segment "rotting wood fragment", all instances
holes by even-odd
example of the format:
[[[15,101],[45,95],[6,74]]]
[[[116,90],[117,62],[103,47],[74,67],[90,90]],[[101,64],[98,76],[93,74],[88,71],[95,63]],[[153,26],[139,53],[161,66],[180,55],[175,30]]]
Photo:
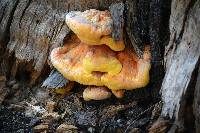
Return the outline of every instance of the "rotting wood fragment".
[[[47,79],[43,82],[42,87],[53,88],[60,88],[65,86],[70,82],[65,78],[64,78],[62,74],[57,71],[58,70],[53,69]]]
[[[109,7],[110,12],[112,17],[113,22],[113,26],[112,37],[117,41],[119,41],[123,39],[123,35],[121,34],[123,34],[124,20],[124,4],[122,3],[116,3],[118,4],[114,4]]]

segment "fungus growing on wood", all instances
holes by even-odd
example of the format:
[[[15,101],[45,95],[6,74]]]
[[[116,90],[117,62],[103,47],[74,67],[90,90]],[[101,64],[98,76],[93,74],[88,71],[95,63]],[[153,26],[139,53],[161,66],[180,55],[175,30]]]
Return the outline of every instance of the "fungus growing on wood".
[[[72,81],[76,81],[82,84],[87,85],[91,85],[104,86],[103,82],[101,82],[101,77],[104,73],[108,73],[110,75],[115,75],[119,73],[121,71],[122,67],[121,63],[118,61],[116,53],[112,51],[112,50],[105,46],[90,46],[85,44],[81,42],[80,41],[77,37],[73,36],[63,47],[56,48],[52,51],[50,56],[52,64],[53,64],[55,68],[63,74],[63,76]]]
[[[81,41],[89,45],[100,45],[104,44],[111,48],[112,50],[117,51],[122,51],[125,47],[124,43],[122,39],[117,41],[116,41],[111,37],[112,29],[113,22],[109,11],[99,11],[94,9],[90,9],[83,12],[77,11],[73,11],[69,12],[66,16],[66,22],[68,26],[78,37]]]
[[[151,66],[150,63],[151,58],[150,51],[149,47],[146,47],[143,58],[139,58],[131,45],[127,45],[126,49],[123,40],[123,36],[121,36],[121,39],[117,41],[111,37],[112,29],[112,23],[113,24],[111,16],[108,11],[100,11],[93,9],[84,12],[74,11],[71,12],[66,15],[66,22],[69,27],[76,35],[70,36],[72,37],[68,39],[63,47],[56,48],[52,50],[50,57],[51,61],[53,65],[63,76],[71,81],[75,81],[81,84],[88,85],[92,85],[93,87],[88,87],[84,92],[82,97],[86,100],[100,100],[104,99],[109,98],[111,92],[107,89],[110,89],[114,95],[118,98],[122,98],[124,95],[124,90],[130,90],[143,87],[147,85],[149,81],[149,71]],[[119,31],[123,32],[123,28]]]
[[[63,47],[55,48],[51,53],[50,57],[51,61],[55,68],[63,74],[63,76],[72,81],[76,81],[82,84],[87,85],[106,86],[112,90],[119,90],[123,89],[130,90],[146,86],[149,81],[150,59],[148,55],[149,54],[148,49],[145,53],[144,59],[139,59],[133,50],[129,48],[127,48],[123,51],[118,52],[114,52],[111,50],[103,46],[90,46],[82,43],[78,38],[74,37],[66,43]],[[93,61],[87,62],[88,58]],[[113,71],[114,67],[114,66],[118,69]]]
[[[83,93],[83,97],[85,101],[96,100],[103,100],[111,97],[112,93],[110,92],[108,88],[104,87],[90,86],[86,88]]]
[[[150,61],[151,58],[149,50],[151,50],[146,46],[144,54],[142,59],[139,58],[136,54],[133,49],[129,48],[127,48],[123,51],[118,52],[118,59],[122,64],[122,69],[119,74],[113,76],[113,75],[106,74],[101,77],[101,80],[104,84],[106,86],[112,90],[119,90],[123,89],[130,90],[138,88],[145,87],[149,82],[149,72],[151,67],[150,62]]]
[[[115,96],[115,97],[119,99],[124,97],[124,90],[111,90],[112,92]]]

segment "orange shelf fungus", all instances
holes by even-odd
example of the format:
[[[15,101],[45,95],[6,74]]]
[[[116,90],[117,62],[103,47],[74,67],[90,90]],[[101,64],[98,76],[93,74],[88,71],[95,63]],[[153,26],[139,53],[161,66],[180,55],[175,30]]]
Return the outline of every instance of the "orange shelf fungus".
[[[109,88],[103,87],[98,87],[94,86],[92,87],[90,86],[86,88],[83,93],[83,97],[85,101],[96,100],[103,100],[111,97],[112,93],[107,89]]]
[[[101,77],[103,73],[107,73],[111,75],[115,75],[119,73],[121,71],[122,67],[121,63],[118,61],[116,53],[112,51],[112,50],[105,46],[90,46],[83,43],[77,38],[74,35],[71,40],[67,40],[69,41],[62,47],[57,48],[53,49],[50,56],[52,64],[53,64],[55,68],[63,74],[63,76],[72,81],[76,81],[82,84],[87,85],[94,85],[101,86],[105,85],[101,81]]]
[[[112,90],[122,90],[120,89],[130,90],[146,86],[149,81],[150,59],[148,50],[145,53],[144,59],[139,59],[133,50],[127,48],[123,51],[118,52],[114,52],[105,46],[90,46],[83,43],[77,38],[73,37],[74,39],[68,41],[63,47],[55,48],[51,53],[50,57],[51,61],[55,68],[63,74],[63,76],[72,81],[75,81],[85,85],[105,86]],[[116,66],[117,70],[113,67]]]
[[[122,90],[111,90],[113,94],[114,94],[116,98],[120,99],[124,97],[124,92],[126,91]]]
[[[142,59],[139,59],[134,50],[126,48],[124,51],[118,52],[118,59],[122,64],[123,67],[122,68],[121,72],[118,74],[113,76],[113,75],[106,74],[101,77],[101,80],[104,84],[106,86],[112,90],[119,90],[123,89],[130,90],[138,88],[145,87],[149,82],[149,72],[151,67],[150,62],[150,53],[148,48],[146,48],[145,54],[144,54]]]
[[[113,22],[109,11],[99,11],[94,9],[90,9],[83,12],[77,11],[72,11],[66,15],[66,22],[68,26],[78,37],[81,41],[89,45],[100,45],[104,44],[111,48],[112,50],[117,51],[122,51],[125,47],[123,40],[117,41],[116,41],[111,37],[112,27]]]
[[[100,11],[93,9],[82,12],[76,11],[72,11],[66,15],[66,22],[68,26],[76,35],[71,36],[67,41],[64,46],[53,49],[50,55],[50,59],[53,65],[63,76],[71,81],[75,81],[81,84],[88,85],[93,85],[86,88],[83,93],[83,97],[86,101],[93,100],[101,100],[111,97],[111,92],[118,98],[122,98],[124,95],[124,90],[132,90],[138,88],[145,87],[149,82],[149,73],[151,66],[151,58],[150,49],[147,45],[145,48],[143,58],[139,58],[136,53],[130,45],[125,46],[123,39],[116,41],[111,37],[113,23],[109,11]],[[121,34],[123,37],[123,28]],[[107,90],[110,89],[111,91]]]
[[[88,48],[86,54],[86,55],[83,60],[83,66],[86,72],[91,73],[96,71],[97,72],[103,72],[107,73],[111,75],[116,75],[121,71],[122,67],[121,63],[120,62],[117,58],[117,54],[113,51],[104,45],[100,46],[87,46],[89,45],[85,46]]]

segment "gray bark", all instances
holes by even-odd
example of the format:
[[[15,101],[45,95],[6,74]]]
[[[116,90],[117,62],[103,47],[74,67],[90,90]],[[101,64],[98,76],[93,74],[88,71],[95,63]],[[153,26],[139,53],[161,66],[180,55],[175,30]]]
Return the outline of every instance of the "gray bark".
[[[112,0],[111,1],[97,0],[92,1],[86,0],[82,0],[78,1],[74,0],[65,1],[53,0],[47,0],[43,1],[39,0],[2,0],[0,3],[0,41],[1,59],[0,64],[6,68],[5,71],[3,68],[1,73],[7,73],[11,71],[11,76],[15,77],[17,72],[23,67],[22,71],[26,71],[30,72],[31,85],[35,83],[35,82],[43,72],[43,70],[47,69],[48,56],[50,52],[53,48],[57,47],[63,44],[63,40],[69,30],[64,21],[65,19],[65,15],[68,11],[75,10],[79,10],[84,11],[84,10],[93,8],[98,9],[103,9],[108,8],[109,4],[116,2],[120,2],[120,0],[116,1]],[[11,70],[7,70],[8,68],[5,64],[3,58],[5,59],[5,55],[8,56],[8,54],[4,49],[9,49],[9,55],[13,55],[12,63],[8,65],[13,67]]]
[[[191,105],[189,105],[190,101],[193,101],[193,95],[191,95],[194,91],[196,80],[196,71],[199,66],[200,52],[200,0],[185,0],[183,1],[173,0],[171,5],[170,28],[170,41],[166,49],[165,54],[166,73],[163,81],[161,90],[163,103],[164,102],[162,110],[162,116],[168,116],[171,118],[175,118],[176,122],[180,124],[180,126],[186,126],[187,116],[188,118],[191,114],[190,121],[192,117],[192,113],[187,111],[187,107],[192,110]]]
[[[69,30],[64,21],[65,13],[72,10],[80,10],[82,11],[93,8],[98,9],[108,9],[111,3],[123,2],[120,0],[70,0],[66,1],[52,0],[1,0],[0,3],[0,75],[6,75],[10,74],[14,77],[19,73],[23,75],[30,74],[30,81],[32,85],[37,80],[49,69],[48,62],[48,55],[53,48],[62,45],[65,37]],[[172,0],[170,22],[170,41],[165,50],[165,59],[166,73],[162,85],[162,91],[161,89],[163,103],[164,102],[161,116],[169,116],[170,118],[174,118],[179,122],[186,122],[186,118],[182,117],[187,113],[186,108],[192,109],[189,105],[188,98],[192,101],[194,96],[194,103],[193,110],[196,121],[196,130],[199,132],[198,126],[200,122],[199,113],[199,99],[200,95],[199,78],[200,73],[197,79],[197,67],[199,67],[200,53],[200,0],[185,0],[181,1],[177,0]],[[160,8],[156,10],[155,6],[161,6],[159,1],[153,1],[149,2],[144,0],[137,1],[127,0],[125,2],[126,11],[125,26],[128,36],[131,41],[138,48],[139,54],[143,43],[152,42],[152,49],[154,49],[155,61],[160,63],[162,60],[162,48],[158,47],[161,44],[160,39],[161,29],[159,26],[163,24],[161,20]],[[156,75],[156,80],[152,81],[155,85],[158,77],[161,77]],[[150,19],[148,11],[154,9],[150,14]],[[150,38],[149,42],[143,38]],[[157,75],[162,75],[160,71]],[[156,72],[156,66],[155,69],[152,73]],[[195,89],[195,95],[189,95],[194,93]],[[138,11],[145,11],[143,12],[136,12]],[[137,33],[141,34],[139,37]],[[157,82],[159,87],[159,82]]]

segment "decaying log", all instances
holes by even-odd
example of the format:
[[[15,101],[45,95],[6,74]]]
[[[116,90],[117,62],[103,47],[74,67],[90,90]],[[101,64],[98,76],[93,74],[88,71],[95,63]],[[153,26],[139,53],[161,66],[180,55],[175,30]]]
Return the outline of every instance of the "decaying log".
[[[200,52],[200,10],[200,0],[183,0],[185,1],[172,0],[171,8],[170,25],[170,42],[166,48],[165,55],[166,73],[163,81],[161,90],[162,94],[162,99],[164,103],[162,110],[162,116],[168,116],[171,118],[175,118],[176,122],[180,124],[179,127],[186,126],[187,117],[192,117],[192,110],[191,106],[193,99],[193,94],[196,81],[197,81],[196,76],[196,70],[199,66]]]
[[[123,34],[122,36],[124,24],[124,4],[122,3],[118,3],[116,4],[112,4],[109,8],[109,10],[111,14],[111,16],[113,20],[113,25],[112,38],[113,38],[117,41],[121,40],[122,38],[123,40]]]
[[[150,3],[149,16],[149,38],[151,49],[152,62],[151,71],[151,82],[152,88],[154,91],[152,92],[157,92],[153,94],[156,95],[157,95],[160,89],[160,86],[162,82],[163,76],[163,67],[162,63],[163,59],[161,53],[161,48],[160,46],[162,45],[160,40],[160,31],[162,26],[161,23],[162,22],[161,15],[161,6],[162,2],[161,0],[157,0],[157,1],[152,0]]]
[[[14,11],[16,8],[17,2],[16,0],[10,1],[6,0],[8,1],[0,1],[0,32],[0,74],[2,75],[6,75],[9,71],[9,65],[8,54],[5,54],[6,48],[6,44],[8,43],[9,39],[10,31],[9,29],[12,22],[12,17],[9,17],[13,15]]]
[[[64,17],[67,12],[73,10],[78,10],[82,11],[93,8],[98,9],[107,9],[112,3],[123,2],[125,5],[124,9],[125,11],[125,29],[131,42],[135,47],[140,56],[144,44],[151,44],[153,62],[152,74],[155,74],[152,81],[153,87],[159,88],[163,73],[162,64],[164,42],[163,38],[168,32],[166,27],[169,13],[165,16],[162,11],[163,7],[161,6],[170,4],[170,1],[165,3],[166,2],[160,0],[156,1],[136,0],[80,0],[79,1],[73,0],[64,1],[54,0],[47,0],[43,1],[39,0],[0,0],[0,75],[12,75],[8,78],[17,77],[18,73],[26,79],[29,74],[29,81],[32,85],[40,78],[42,74],[49,70],[48,60],[48,56],[51,50],[56,47],[61,46],[65,37],[69,30],[64,21]],[[181,1],[177,0],[172,0],[171,6],[170,27],[170,40],[165,51],[165,64],[166,74],[163,80],[161,94],[162,92],[163,107],[161,115],[164,116],[168,116],[175,119],[179,126],[185,126],[188,121],[195,118],[196,132],[200,132],[199,126],[200,124],[200,106],[200,70],[198,71],[200,64],[200,0],[185,0]],[[141,95],[144,95],[143,90]],[[193,112],[192,109],[192,103],[193,105]]]
[[[75,10],[84,10],[93,8],[98,9],[103,9],[108,8],[111,3],[122,2],[119,0],[115,1],[115,0],[108,1],[100,0],[88,1],[90,0],[70,1],[48,0],[43,1],[37,0],[2,0],[0,3],[0,50],[2,55],[4,52],[4,56],[0,56],[1,60],[0,62],[1,66],[4,62],[3,58],[9,55],[8,52],[5,52],[5,49],[9,49],[10,56],[12,52],[14,55],[12,60],[12,64],[9,64],[10,67],[13,63],[13,67],[12,70],[16,72],[23,67],[23,70],[20,70],[20,73],[25,75],[30,72],[30,80],[33,85],[41,74],[45,72],[44,70],[48,69],[47,63],[48,57],[49,52],[55,47],[62,45],[64,37],[69,31],[64,21],[65,19],[65,15],[68,11]],[[12,76],[14,77],[17,75],[13,74]],[[7,70],[8,72],[11,70]]]
[[[9,59],[11,63],[5,63],[9,65],[4,65],[8,72],[13,77],[17,77],[28,80],[30,82],[29,84],[33,85],[39,79],[43,80],[41,76],[45,77],[50,72],[50,68],[48,64],[48,56],[51,50],[55,47],[57,47],[63,44],[63,40],[69,31],[69,30],[64,21],[64,17],[67,12],[73,10],[78,10],[82,11],[93,8],[102,10],[107,9],[111,4],[116,3],[123,2],[125,6],[124,5],[125,15],[125,28],[133,45],[139,49],[137,50],[141,53],[143,45],[148,43],[148,24],[149,14],[148,14],[150,2],[147,2],[143,0],[139,1],[139,3],[135,0],[134,1],[130,0],[124,1],[120,0],[114,1],[116,0],[108,1],[100,0],[90,1],[86,0],[76,1],[55,1],[49,0],[45,1],[19,0],[13,1],[9,0],[1,1],[0,5],[2,5],[2,12],[4,12],[1,16],[2,19],[0,27],[8,27],[6,32],[2,32],[2,35],[7,36],[7,41],[3,44],[4,48],[9,50],[9,52],[2,52],[7,58],[11,55]],[[141,94],[145,95],[149,95],[147,90],[141,92]],[[7,23],[6,18],[10,18],[9,23]],[[6,40],[3,36],[2,40]],[[12,68],[6,67],[6,66],[10,66]],[[10,13],[6,10],[9,9]]]
[[[165,1],[157,0],[159,1],[150,0],[152,1],[141,0],[137,1],[127,0],[126,3],[125,19],[126,24],[125,26],[128,36],[138,55],[141,55],[144,44],[150,44],[151,48],[152,60],[152,65],[150,75],[150,80],[151,78],[150,84],[152,84],[148,87],[150,91],[147,93],[151,93],[152,97],[157,97],[159,92],[164,74],[163,61],[164,51],[164,47],[167,42],[168,42],[169,34],[168,28],[166,28],[168,25],[168,21],[170,13],[170,5],[171,1]]]

